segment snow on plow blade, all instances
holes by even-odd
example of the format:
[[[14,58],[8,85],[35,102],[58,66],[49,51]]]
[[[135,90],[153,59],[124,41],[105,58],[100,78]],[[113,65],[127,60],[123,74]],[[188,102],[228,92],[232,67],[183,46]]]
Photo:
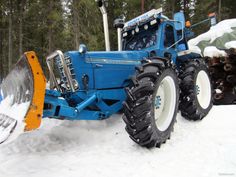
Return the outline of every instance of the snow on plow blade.
[[[1,90],[0,95],[0,144],[8,140],[14,139],[21,133],[25,131],[29,131],[38,128],[40,125],[42,117],[44,100],[46,83],[45,77],[43,73],[42,69],[34,52],[26,52],[16,64],[1,84],[0,89]]]

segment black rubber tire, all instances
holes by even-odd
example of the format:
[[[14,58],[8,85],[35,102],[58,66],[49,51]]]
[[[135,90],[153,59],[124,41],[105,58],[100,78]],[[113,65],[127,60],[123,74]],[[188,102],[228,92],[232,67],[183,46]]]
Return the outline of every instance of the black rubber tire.
[[[189,120],[194,120],[194,121],[203,119],[208,113],[211,109],[213,104],[212,103],[212,94],[213,92],[207,64],[205,63],[203,59],[199,59],[187,60],[181,64],[180,69],[179,77],[181,81],[180,86],[181,93],[180,94],[180,99],[179,110],[181,111],[181,115],[185,118]],[[207,75],[210,82],[211,88],[211,98],[209,104],[206,108],[204,108],[200,105],[197,97],[196,84],[198,74],[200,71],[204,71]]]
[[[152,60],[152,61],[141,66],[136,69],[137,70],[136,75],[132,78],[132,82],[130,87],[126,88],[127,96],[127,100],[123,103],[124,107],[124,112],[123,119],[126,124],[126,130],[133,141],[140,145],[144,147],[150,148],[155,147],[160,147],[161,144],[166,142],[166,140],[170,138],[170,135],[173,130],[173,126],[176,121],[176,116],[178,109],[179,89],[178,82],[178,78],[174,70],[169,66],[165,62],[156,60]],[[155,122],[154,107],[155,96],[161,82],[166,76],[170,76],[174,82],[176,94],[175,106],[173,115],[171,120],[167,128],[163,131],[159,130]]]

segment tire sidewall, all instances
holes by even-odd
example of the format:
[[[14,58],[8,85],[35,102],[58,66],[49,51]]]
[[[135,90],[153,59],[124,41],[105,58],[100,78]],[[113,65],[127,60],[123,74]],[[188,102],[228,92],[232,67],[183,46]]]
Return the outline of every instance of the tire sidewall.
[[[156,131],[155,131],[157,138],[161,140],[166,139],[169,137],[171,132],[173,128],[173,126],[176,121],[176,117],[178,109],[179,91],[179,86],[177,76],[173,69],[169,68],[165,70],[160,74],[160,76],[158,80],[155,84],[154,91],[152,95],[152,104],[151,108],[152,120],[152,126],[154,126]],[[156,124],[155,117],[155,106],[154,108],[155,102],[155,96],[162,81],[166,76],[171,76],[175,84],[176,94],[176,103],[174,113],[171,122],[166,130],[163,131],[159,130]]]
[[[197,94],[194,94],[194,99],[196,100],[195,102],[200,112],[204,113],[205,116],[208,113],[212,107],[212,86],[210,78],[207,67],[206,66],[201,64],[200,66],[196,68],[196,71],[194,77],[194,93],[196,93],[195,91],[196,87],[197,79],[199,72],[203,71],[207,74],[210,84],[211,96],[210,101],[208,107],[204,109],[200,104],[197,97]]]

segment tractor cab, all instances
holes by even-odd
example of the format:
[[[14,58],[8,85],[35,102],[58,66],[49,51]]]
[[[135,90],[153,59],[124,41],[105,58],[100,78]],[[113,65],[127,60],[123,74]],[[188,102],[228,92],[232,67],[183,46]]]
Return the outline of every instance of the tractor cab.
[[[125,51],[137,51],[141,50],[148,51],[150,56],[168,57],[174,60],[176,57],[178,52],[188,50],[188,47],[184,32],[185,19],[183,12],[179,12],[174,15],[174,20],[171,20],[162,14],[162,8],[158,9],[154,9],[130,21],[126,22],[122,31],[122,50]]]
[[[159,10],[152,10],[132,20],[125,23],[122,34],[122,38],[123,50],[127,51],[128,50],[145,50],[153,48],[157,48],[158,41],[159,35],[158,36],[158,31],[160,24],[160,18],[156,17],[161,13],[162,9],[157,9]]]

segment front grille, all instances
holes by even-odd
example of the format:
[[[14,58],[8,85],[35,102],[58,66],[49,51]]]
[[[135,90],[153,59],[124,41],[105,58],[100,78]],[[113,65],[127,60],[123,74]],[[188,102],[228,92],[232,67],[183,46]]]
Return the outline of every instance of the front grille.
[[[59,71],[61,78],[61,85],[64,89],[65,87],[67,91],[70,91],[70,88],[69,83],[63,69],[63,65],[59,57],[57,57],[55,61]],[[78,86],[75,75],[75,70],[74,70],[70,56],[65,56],[65,61],[67,66],[69,70],[69,73],[73,81],[73,82],[75,89],[78,89]]]

